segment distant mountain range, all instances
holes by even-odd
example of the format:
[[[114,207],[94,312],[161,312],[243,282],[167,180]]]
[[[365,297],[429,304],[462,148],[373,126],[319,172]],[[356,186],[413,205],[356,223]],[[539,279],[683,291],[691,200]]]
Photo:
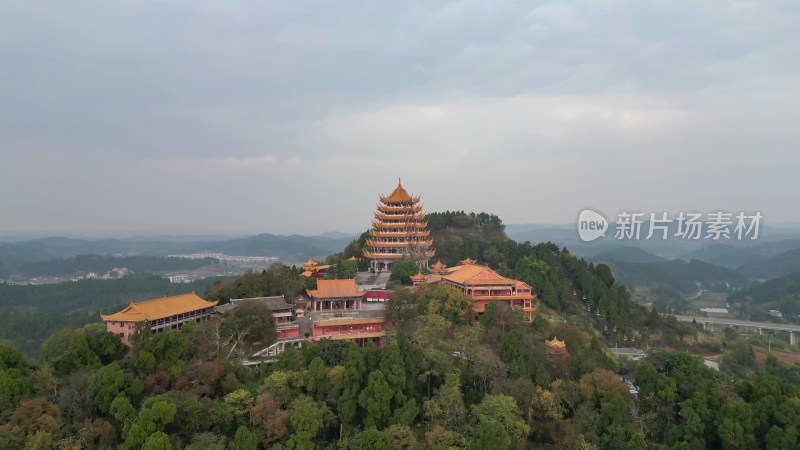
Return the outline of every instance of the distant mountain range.
[[[616,240],[613,235],[614,223],[604,238],[588,243],[579,240],[575,224],[506,224],[505,231],[508,237],[519,242],[530,241],[534,243],[550,241],[567,248],[574,254],[598,261],[614,261],[632,263],[655,263],[672,260],[701,261],[736,271],[746,277],[762,279],[773,278],[800,271],[800,228],[773,228],[762,226],[758,240],[734,240],[714,241],[706,239],[682,240],[673,236],[675,230],[671,230],[669,239],[644,239],[646,227],[640,240]],[[9,266],[88,254],[127,256],[147,255],[152,256],[198,253],[220,253],[237,256],[272,256],[289,263],[301,262],[309,258],[318,259],[340,251],[358,235],[330,231],[314,236],[261,234],[255,236],[231,237],[210,235],[196,236],[167,235],[163,236],[135,236],[127,238],[87,239],[60,237],[52,237],[12,241],[7,237],[0,241],[0,264]]]
[[[287,262],[299,262],[308,258],[321,258],[341,250],[358,236],[334,232],[330,232],[315,236],[260,234],[255,236],[215,240],[201,237],[191,238],[176,236],[149,238],[139,236],[125,239],[103,239],[95,240],[58,237],[52,237],[0,243],[0,264],[13,265],[62,258],[69,258],[86,254],[132,256],[142,255],[159,256],[205,252],[220,253],[237,256],[273,256]]]
[[[740,241],[735,239],[715,241],[710,239],[682,240],[674,237],[675,229],[670,230],[669,239],[643,239],[646,235],[646,223],[639,240],[618,240],[613,237],[613,224],[605,237],[589,243],[580,240],[574,224],[552,225],[523,224],[525,225],[506,225],[506,232],[509,237],[517,241],[545,242],[550,241],[566,247],[574,254],[596,260],[611,260],[637,263],[656,262],[660,260],[696,260],[735,270],[749,277],[760,278],[773,278],[800,271],[800,229],[762,227],[759,238],[755,240],[744,239]]]

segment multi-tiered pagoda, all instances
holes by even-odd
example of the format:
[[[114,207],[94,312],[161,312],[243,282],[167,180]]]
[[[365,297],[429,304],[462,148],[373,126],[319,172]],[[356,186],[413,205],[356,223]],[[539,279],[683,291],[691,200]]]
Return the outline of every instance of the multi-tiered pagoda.
[[[397,187],[392,194],[387,197],[381,196],[370,232],[370,238],[366,240],[367,248],[364,253],[365,257],[369,259],[371,268],[375,270],[390,270],[394,261],[405,258],[413,260],[421,267],[427,267],[429,259],[433,256],[434,252],[431,248],[433,240],[429,237],[430,231],[426,229],[427,225],[421,205],[418,205],[420,197],[411,197],[399,181]]]

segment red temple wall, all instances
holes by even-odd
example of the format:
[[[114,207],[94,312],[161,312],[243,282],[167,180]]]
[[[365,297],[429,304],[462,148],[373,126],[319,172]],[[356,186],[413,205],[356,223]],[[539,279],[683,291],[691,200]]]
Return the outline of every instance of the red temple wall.
[[[299,326],[294,327],[280,328],[277,329],[278,334],[276,339],[299,337]]]
[[[106,321],[107,327],[107,331],[115,334],[121,337],[122,341],[125,345],[130,346],[129,337],[133,332],[134,322]]]

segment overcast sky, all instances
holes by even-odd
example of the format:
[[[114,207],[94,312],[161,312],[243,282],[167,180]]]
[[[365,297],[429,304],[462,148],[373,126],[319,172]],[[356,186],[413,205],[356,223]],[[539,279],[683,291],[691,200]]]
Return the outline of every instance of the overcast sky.
[[[367,228],[379,194],[390,194],[401,176],[408,191],[422,195],[425,211],[461,209],[496,213],[507,223],[571,223],[584,206],[604,211],[759,210],[767,223],[800,221],[800,1],[679,1],[493,2],[193,1],[180,2],[116,1],[0,2],[0,232],[131,234],[136,233],[314,233],[331,230],[358,232]]]

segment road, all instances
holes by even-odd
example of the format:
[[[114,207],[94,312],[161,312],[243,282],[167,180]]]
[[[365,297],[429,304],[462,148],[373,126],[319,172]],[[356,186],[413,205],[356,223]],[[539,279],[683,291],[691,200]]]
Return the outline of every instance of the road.
[[[757,322],[744,320],[712,317],[700,317],[680,315],[674,315],[678,321],[689,322],[696,321],[697,323],[717,325],[730,325],[736,327],[744,327],[768,330],[774,330],[790,332],[800,332],[800,325],[789,324],[785,323],[761,322]]]

